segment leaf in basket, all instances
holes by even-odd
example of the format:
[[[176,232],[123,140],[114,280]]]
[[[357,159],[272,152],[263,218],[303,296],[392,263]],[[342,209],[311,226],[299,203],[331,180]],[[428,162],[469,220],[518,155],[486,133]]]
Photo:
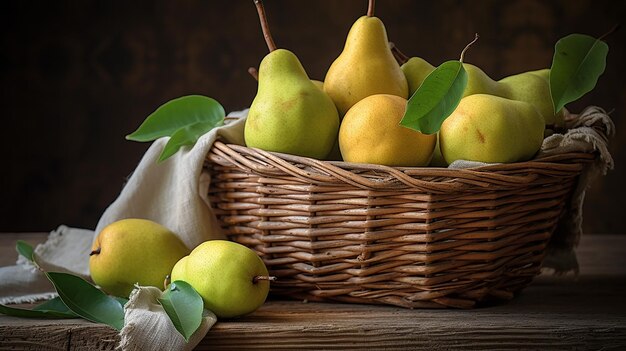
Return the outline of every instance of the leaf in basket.
[[[453,61],[444,62],[427,76],[422,84],[409,100],[406,111],[400,123],[403,126],[427,134],[433,134],[438,132],[443,122],[455,109],[458,105],[463,95],[464,90],[467,84],[467,75],[461,61]]]
[[[58,294],[63,303],[73,312],[77,315],[92,322],[103,323],[108,325],[117,330],[121,330],[124,323],[124,311],[122,306],[119,301],[114,298],[109,296],[82,278],[67,273],[47,272],[46,274],[49,280],[53,283]]]
[[[29,261],[34,263],[34,250],[32,246],[24,241],[20,240],[18,240],[16,244],[16,249],[18,253],[19,254],[29,260]]]
[[[38,305],[31,309],[27,309],[12,307],[0,304],[0,313],[15,317],[28,318],[77,318],[78,316],[74,313],[61,301],[59,297],[57,297]]]
[[[550,73],[550,87],[553,104],[555,111],[560,111],[565,105],[578,99],[593,89],[606,67],[606,60],[609,48],[607,44],[601,40],[587,35],[579,34],[571,34],[561,39],[556,43],[554,55]]]
[[[176,329],[187,341],[201,325],[203,310],[203,302],[202,298],[191,285],[183,281],[178,280],[171,283],[162,296],[158,300],[163,307]]]
[[[140,142],[151,141],[167,136],[171,137],[160,156],[159,163],[172,155],[182,147],[188,145],[193,146],[199,138],[213,128],[223,125],[225,114],[224,108],[215,100],[209,97],[197,95],[179,97],[164,104],[151,114],[147,118],[136,131],[126,136],[126,139]]]

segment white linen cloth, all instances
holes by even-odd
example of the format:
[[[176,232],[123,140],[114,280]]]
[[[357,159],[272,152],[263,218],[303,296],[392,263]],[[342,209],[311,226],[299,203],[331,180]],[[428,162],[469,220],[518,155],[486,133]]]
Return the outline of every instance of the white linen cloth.
[[[88,277],[88,255],[95,234],[108,224],[120,219],[133,217],[151,219],[166,226],[179,235],[185,244],[191,249],[205,240],[224,238],[209,205],[207,197],[210,177],[203,169],[205,157],[218,136],[231,143],[243,144],[243,131],[247,110],[230,114],[224,126],[213,130],[200,138],[193,148],[181,150],[165,162],[157,164],[157,160],[168,138],[157,139],[147,151],[117,199],[107,208],[94,231],[66,227],[62,226],[51,233],[47,242],[36,247],[35,251],[41,266],[48,270],[62,270]],[[545,139],[539,155],[575,151],[587,152],[595,149],[600,155],[596,162],[585,169],[571,202],[569,214],[561,220],[553,239],[554,247],[550,254],[558,259],[547,259],[545,263],[560,272],[577,270],[574,248],[581,234],[582,207],[585,191],[592,177],[613,167],[613,161],[607,147],[607,141],[602,135],[613,136],[615,128],[609,116],[599,107],[586,108],[578,119],[567,120],[569,130],[564,134],[555,134]],[[187,345],[176,331],[156,299],[161,292],[156,288],[142,287],[134,290],[125,308],[125,326],[120,334],[120,348],[124,350],[142,350],[149,344],[151,350],[190,350],[201,340],[215,322],[215,317],[211,315],[205,316],[201,327]],[[51,284],[24,259],[19,258],[16,266],[0,267],[0,303],[21,303],[47,299],[55,295]],[[451,164],[451,168],[464,168],[485,165],[479,163],[462,161]]]

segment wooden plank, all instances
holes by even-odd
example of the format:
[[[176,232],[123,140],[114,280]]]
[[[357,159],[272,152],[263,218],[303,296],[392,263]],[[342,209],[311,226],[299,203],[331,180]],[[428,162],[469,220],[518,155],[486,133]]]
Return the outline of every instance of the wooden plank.
[[[318,349],[429,349],[433,350],[552,349],[592,349],[617,350],[626,349],[626,275],[626,236],[589,236],[583,238],[579,251],[581,273],[580,277],[542,275],[519,296],[507,304],[470,310],[409,310],[393,307],[343,304],[305,303],[297,301],[269,301],[253,314],[242,318],[218,322],[198,346],[196,350],[231,350],[254,349],[259,350]],[[117,333],[109,327],[80,320],[31,320],[0,316],[0,350],[73,350],[77,349],[114,350]]]

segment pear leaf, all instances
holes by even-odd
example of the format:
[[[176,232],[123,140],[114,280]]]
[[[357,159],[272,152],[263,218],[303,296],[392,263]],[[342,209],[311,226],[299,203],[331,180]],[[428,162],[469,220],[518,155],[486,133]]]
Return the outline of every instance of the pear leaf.
[[[168,136],[172,137],[165,147],[159,158],[159,162],[163,161],[178,151],[183,146],[188,145],[193,146],[199,137],[216,127],[223,125],[225,114],[224,108],[215,100],[209,97],[198,95],[189,95],[172,100],[164,104],[146,118],[136,131],[126,136],[126,140],[145,142]]]
[[[119,301],[114,298],[107,295],[90,283],[79,277],[71,274],[55,272],[46,272],[46,275],[53,284],[62,302],[75,314],[87,320],[94,322],[107,324],[117,330],[121,330],[124,324],[124,311],[122,306]]]
[[[590,36],[581,34],[571,34],[559,40],[555,46],[555,51],[550,73],[550,87],[553,104],[555,112],[560,110],[568,103],[573,102],[592,90],[595,86],[599,77],[603,74],[606,66],[606,60],[609,48],[605,42]]]
[[[178,280],[171,283],[162,296],[158,300],[171,320],[177,331],[188,341],[195,331],[200,327],[203,313],[203,302],[202,298],[192,286],[183,281]]]
[[[199,137],[205,134],[218,125],[213,125],[202,122],[198,122],[184,127],[174,132],[164,148],[158,160],[160,162],[165,160],[177,152],[182,146],[192,146],[195,144]],[[218,124],[222,125],[223,123]]]
[[[438,132],[443,122],[455,109],[458,105],[461,99],[468,80],[466,71],[460,61],[453,60],[445,62],[439,66],[427,76],[421,85],[410,98],[407,104],[407,108],[399,125],[427,134],[433,134]]]
[[[34,263],[34,250],[32,246],[26,242],[22,240],[17,240],[16,245],[16,251],[17,251],[19,255],[23,256],[30,261]]]
[[[61,301],[59,297],[57,297],[38,305],[31,309],[27,309],[12,307],[0,304],[0,313],[15,317],[28,318],[75,318],[79,317],[75,314]]]

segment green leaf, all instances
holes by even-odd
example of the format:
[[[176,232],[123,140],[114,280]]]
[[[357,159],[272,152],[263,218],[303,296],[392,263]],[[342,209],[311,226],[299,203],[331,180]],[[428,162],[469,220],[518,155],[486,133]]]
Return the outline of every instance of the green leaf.
[[[173,134],[161,153],[158,161],[161,162],[173,155],[183,146],[193,146],[201,136],[208,132],[215,127],[223,124],[222,120],[219,125],[215,125],[199,122],[182,128],[178,130]]]
[[[455,109],[458,105],[461,99],[468,80],[466,72],[461,62],[453,60],[445,62],[438,67],[426,77],[422,84],[409,100],[406,111],[400,123],[403,126],[427,134],[433,134],[438,132],[443,122]]]
[[[16,249],[18,253],[28,259],[29,261],[34,262],[34,250],[32,246],[26,242],[19,239],[16,243]]]
[[[571,34],[561,39],[556,43],[554,56],[550,73],[550,85],[553,104],[555,111],[560,111],[565,105],[578,99],[593,89],[606,67],[606,59],[609,49],[606,43],[590,36],[581,34]]]
[[[121,330],[124,323],[124,313],[123,308],[117,300],[109,296],[82,278],[67,273],[47,272],[46,274],[49,280],[53,283],[58,294],[63,303],[73,312],[77,315],[92,322],[103,323],[108,325],[117,330]]]
[[[191,285],[183,281],[178,280],[171,283],[170,285],[159,301],[170,318],[174,326],[185,339],[187,341],[199,327],[202,320],[203,306],[203,302],[202,298]]]
[[[58,297],[57,297],[38,305],[31,309],[26,309],[6,306],[0,304],[0,313],[12,316],[26,318],[77,318],[77,315],[67,308]]]
[[[119,302],[122,307],[124,307],[124,305],[130,300],[122,297],[112,296],[113,298]]]

